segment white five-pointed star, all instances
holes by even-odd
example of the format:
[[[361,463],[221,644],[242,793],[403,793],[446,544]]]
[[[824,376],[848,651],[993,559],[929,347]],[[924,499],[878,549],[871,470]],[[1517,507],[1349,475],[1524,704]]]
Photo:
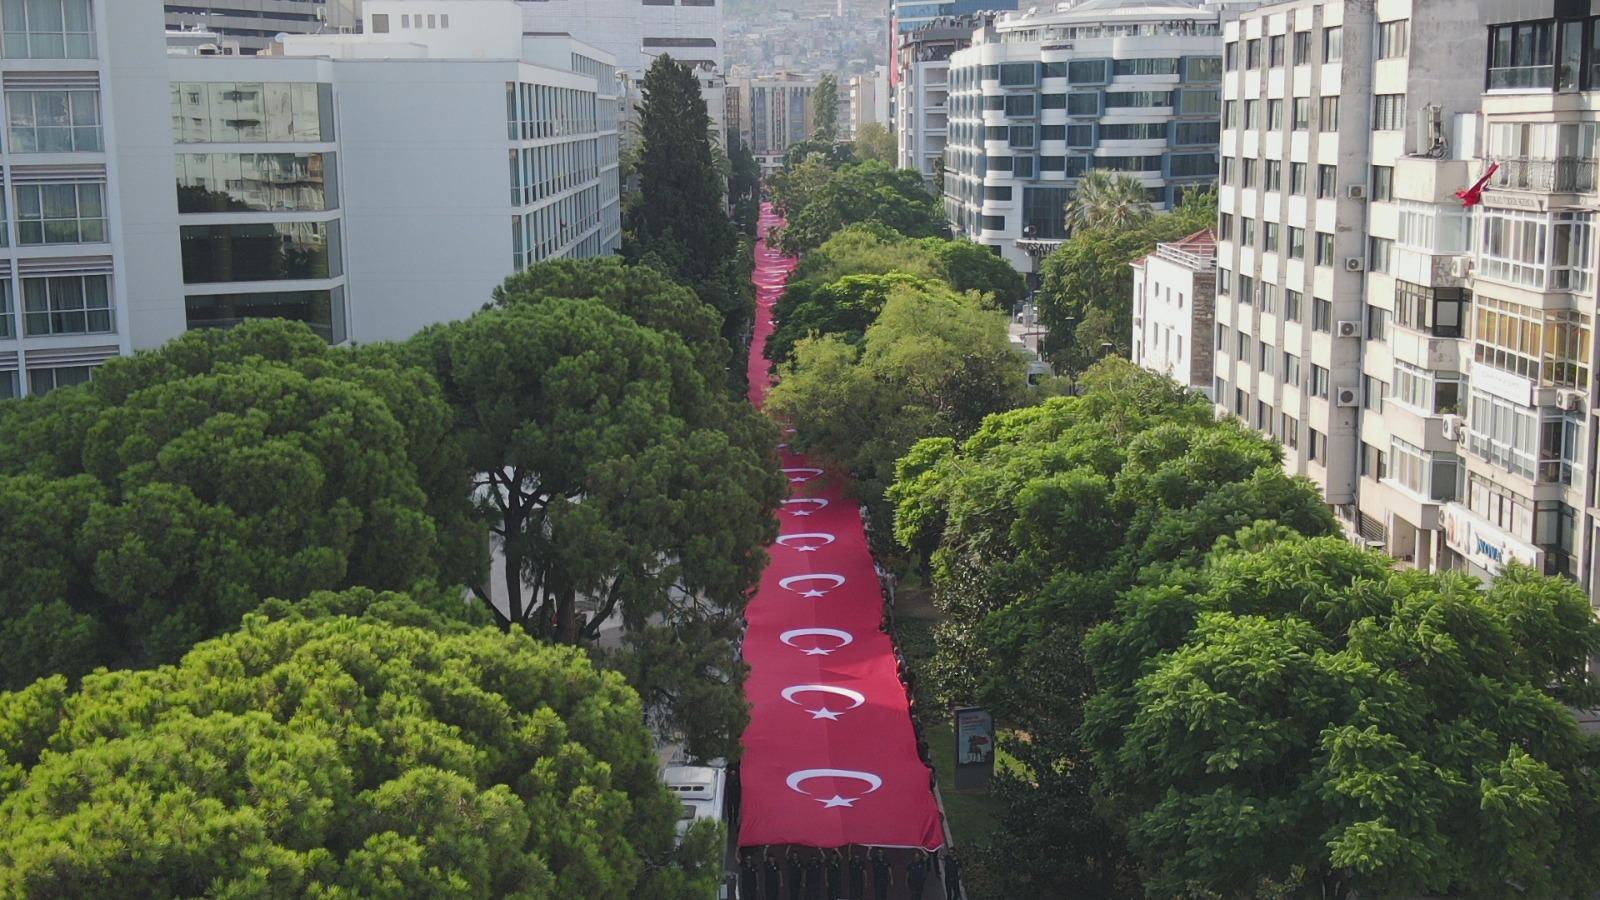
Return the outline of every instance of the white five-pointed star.
[[[808,479],[798,476],[789,478],[790,483],[803,483]]]
[[[824,648],[816,647],[817,648],[812,648],[805,651],[805,655],[830,655],[832,651]]]
[[[795,548],[797,551],[804,552],[814,552],[820,548],[813,546],[800,546]]]
[[[820,798],[813,798],[823,804],[824,808],[845,807],[853,808],[853,803],[860,798],[844,798],[836,794],[834,797],[826,799]]]
[[[814,719],[825,719],[838,721],[841,712],[832,711],[824,707],[814,710],[806,710],[811,713]]]
[[[808,516],[812,514],[812,510],[794,510],[790,513],[795,516]]]
[[[803,593],[802,596],[806,598],[821,597],[825,596],[826,592],[813,589]]]

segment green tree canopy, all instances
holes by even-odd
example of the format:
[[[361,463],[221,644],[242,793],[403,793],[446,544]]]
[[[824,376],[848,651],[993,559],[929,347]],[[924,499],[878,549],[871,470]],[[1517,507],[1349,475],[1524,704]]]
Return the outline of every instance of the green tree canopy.
[[[855,223],[878,222],[908,237],[949,237],[948,228],[941,201],[928,191],[919,173],[908,169],[897,169],[876,160],[842,167],[830,176],[820,172],[814,173],[820,184],[810,184],[802,191],[789,191],[782,198],[787,221],[778,238],[779,246],[787,252],[802,256],[819,246],[840,229]]]
[[[722,318],[723,337],[737,347],[754,316],[754,295],[748,279],[753,261],[727,214],[723,195],[729,183],[718,170],[713,149],[714,137],[698,77],[691,69],[664,54],[654,59],[640,87],[645,99],[639,108],[639,133],[642,149],[638,162],[639,189],[628,210],[629,259],[658,266],[716,310]],[[742,378],[743,365],[733,367]]]
[[[1600,647],[1600,626],[1577,585],[1512,566],[1486,592],[1464,575],[1395,571],[1389,559],[1334,537],[1312,540],[1268,535],[1245,541],[1248,550],[1222,548],[1204,569],[1183,580],[1153,580],[1122,597],[1116,619],[1097,628],[1086,643],[1102,690],[1087,707],[1084,729],[1111,800],[1127,819],[1131,842],[1146,864],[1152,893],[1242,897],[1268,884],[1291,887],[1295,896],[1580,897],[1600,889],[1600,867],[1584,848],[1593,845],[1600,811],[1599,742],[1582,734],[1564,702],[1592,706],[1597,696],[1586,662]]]
[[[838,114],[839,96],[837,78],[831,74],[821,76],[817,88],[812,92],[813,118],[813,138],[819,142],[832,143],[838,140]]]
[[[676,803],[657,779],[657,764],[639,698],[617,674],[598,671],[575,649],[541,646],[523,633],[478,629],[449,634],[372,618],[288,618],[274,622],[252,615],[239,632],[198,645],[180,663],[145,672],[92,674],[75,694],[58,675],[0,699],[0,890],[12,897],[260,896],[410,898],[686,898],[711,896],[720,866],[715,854],[673,858]],[[366,597],[325,603],[360,606],[378,598]]]
[[[1097,168],[1089,172],[1078,181],[1064,210],[1067,223],[1072,230],[1100,228],[1119,230],[1130,230],[1144,224],[1151,218],[1153,211],[1148,192],[1142,180],[1136,175]]]
[[[1127,354],[1131,341],[1132,291],[1131,261],[1152,251],[1158,243],[1175,241],[1203,229],[1214,228],[1217,214],[1215,192],[1189,192],[1174,213],[1144,218],[1134,216],[1125,225],[1110,221],[1077,229],[1042,265],[1042,281],[1037,296],[1039,321],[1048,329],[1042,347],[1058,372],[1079,373],[1104,354],[1103,345],[1109,343],[1117,353]]]
[[[728,196],[730,204],[734,207],[734,218],[742,233],[755,236],[758,225],[761,196],[761,174],[759,165],[750,148],[739,135],[731,135],[729,156],[731,171],[728,181]]]
[[[895,461],[919,439],[931,435],[964,436],[977,427],[985,415],[1017,405],[1023,392],[1023,363],[1010,347],[1004,317],[981,307],[978,298],[926,283],[889,284],[898,276],[879,276],[889,287],[888,300],[858,347],[838,334],[800,340],[781,380],[768,397],[767,410],[795,427],[790,443],[853,473],[855,488],[870,505],[881,507],[882,492],[893,475]]]
[[[866,122],[856,128],[853,140],[856,158],[863,162],[873,160],[892,166],[897,165],[898,149],[895,136],[885,125],[877,122]]]
[[[778,323],[766,346],[766,356],[773,361],[780,363],[789,361],[797,342],[808,337],[838,335],[855,346],[863,341],[867,330],[877,318],[893,288],[899,285],[928,289],[936,284],[904,273],[878,275],[850,275],[822,285],[804,281],[790,285],[772,310]]]
[[[488,561],[471,518],[463,459],[450,440],[452,412],[428,374],[400,363],[391,348],[333,349],[302,325],[275,320],[250,322],[232,331],[190,331],[162,349],[108,362],[88,384],[0,406],[0,674],[3,685],[17,687],[45,674],[81,675],[98,665],[139,665],[176,660],[196,642],[232,627],[265,595],[300,597],[311,591],[359,585],[390,589],[476,581]]]
[[[680,336],[645,327],[597,299],[526,303],[510,301],[462,321],[428,328],[411,341],[412,350],[434,372],[456,412],[456,433],[466,449],[466,468],[475,474],[480,519],[506,557],[506,604],[494,610],[504,625],[519,624],[537,636],[565,643],[596,638],[601,623],[619,614],[628,642],[644,642],[656,626],[706,632],[705,652],[719,652],[723,665],[699,669],[723,691],[725,705],[741,710],[737,656],[731,648],[746,597],[765,561],[763,549],[776,536],[773,512],[784,492],[772,450],[778,439],[774,427],[746,404],[706,381]],[[639,690],[693,735],[697,754],[733,757],[738,732],[706,732],[697,709],[681,704],[682,695],[665,685],[639,683]],[[580,600],[593,605],[580,621]]]

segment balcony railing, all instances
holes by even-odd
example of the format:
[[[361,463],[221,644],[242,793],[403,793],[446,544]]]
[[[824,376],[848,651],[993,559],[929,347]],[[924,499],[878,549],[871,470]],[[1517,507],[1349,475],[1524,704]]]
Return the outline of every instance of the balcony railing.
[[[1540,159],[1518,158],[1492,160],[1501,166],[1491,178],[1488,187],[1494,189],[1530,191],[1548,193],[1594,193],[1597,185],[1597,160],[1593,158],[1566,157],[1555,159]]]

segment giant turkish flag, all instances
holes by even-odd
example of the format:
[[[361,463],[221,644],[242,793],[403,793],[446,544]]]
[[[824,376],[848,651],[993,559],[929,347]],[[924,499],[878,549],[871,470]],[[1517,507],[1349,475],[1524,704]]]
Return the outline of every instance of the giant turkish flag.
[[[906,693],[898,677],[893,642],[881,631],[883,591],[864,533],[859,506],[845,496],[845,481],[784,448],[783,463],[792,493],[780,512],[781,535],[770,549],[771,562],[746,613],[748,627],[742,651],[752,670],[745,686],[752,719],[743,737],[741,846],[787,844],[832,848],[852,844],[935,849],[943,845],[943,831],[927,768],[918,755]],[[768,248],[764,240],[757,246],[757,322],[750,360],[750,398],[759,405],[772,381],[762,351],[772,328],[770,308],[795,262]],[[778,220],[763,208],[762,233]]]

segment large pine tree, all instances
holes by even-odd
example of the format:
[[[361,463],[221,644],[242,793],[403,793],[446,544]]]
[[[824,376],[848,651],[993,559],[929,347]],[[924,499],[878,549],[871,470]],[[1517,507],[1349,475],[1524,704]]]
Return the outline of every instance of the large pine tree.
[[[723,315],[723,335],[738,348],[753,315],[753,300],[737,234],[724,205],[725,182],[713,160],[711,123],[696,74],[688,67],[663,54],[652,65],[643,80],[639,122],[642,148],[638,167],[640,194],[631,206],[631,258],[662,267]]]

